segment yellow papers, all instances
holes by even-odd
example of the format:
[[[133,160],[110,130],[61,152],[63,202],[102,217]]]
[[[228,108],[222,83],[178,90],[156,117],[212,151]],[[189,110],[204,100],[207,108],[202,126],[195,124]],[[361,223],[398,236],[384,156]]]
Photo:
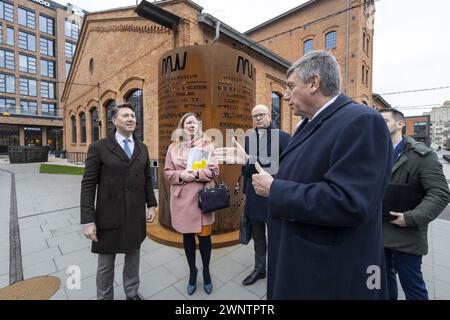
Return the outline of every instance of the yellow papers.
[[[187,169],[190,170],[195,171],[201,169],[206,169],[209,162],[210,156],[210,152],[208,151],[196,148],[191,148],[190,150],[189,157],[187,163]]]

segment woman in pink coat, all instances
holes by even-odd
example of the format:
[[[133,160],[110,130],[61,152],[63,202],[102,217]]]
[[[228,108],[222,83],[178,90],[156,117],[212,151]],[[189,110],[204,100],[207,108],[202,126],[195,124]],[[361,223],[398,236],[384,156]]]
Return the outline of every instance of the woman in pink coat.
[[[172,226],[175,230],[183,234],[183,243],[190,271],[189,282],[187,288],[188,295],[192,295],[196,289],[197,270],[195,261],[196,253],[195,235],[197,235],[203,264],[204,291],[208,294],[212,293],[212,284],[209,269],[209,265],[211,253],[211,232],[214,221],[214,213],[202,214],[198,206],[198,192],[205,187],[214,187],[214,176],[218,176],[219,172],[218,164],[214,156],[214,146],[203,134],[199,127],[199,121],[195,113],[187,113],[180,119],[176,133],[177,140],[172,143],[168,149],[165,162],[164,175],[171,185],[170,190],[170,206]],[[193,153],[203,154],[205,161],[197,162],[192,167],[189,161],[189,155]]]

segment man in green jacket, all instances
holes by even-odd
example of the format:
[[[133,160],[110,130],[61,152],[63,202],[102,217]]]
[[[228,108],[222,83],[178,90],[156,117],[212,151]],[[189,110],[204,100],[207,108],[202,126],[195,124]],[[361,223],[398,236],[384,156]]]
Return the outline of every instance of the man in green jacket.
[[[402,130],[405,125],[404,115],[400,111],[393,109],[383,109],[379,111],[384,118],[389,129],[394,149],[394,160],[390,182],[397,185],[402,184],[420,190],[423,197],[413,209],[402,212],[387,212],[383,217],[383,226],[389,299],[396,300],[398,295],[396,276],[397,272],[407,300],[428,300],[428,295],[421,270],[422,256],[428,254],[427,232],[428,224],[439,216],[450,201],[450,194],[447,182],[442,170],[442,166],[434,152],[422,143],[417,142],[408,136],[402,136]],[[399,195],[394,194],[397,199],[404,198]]]

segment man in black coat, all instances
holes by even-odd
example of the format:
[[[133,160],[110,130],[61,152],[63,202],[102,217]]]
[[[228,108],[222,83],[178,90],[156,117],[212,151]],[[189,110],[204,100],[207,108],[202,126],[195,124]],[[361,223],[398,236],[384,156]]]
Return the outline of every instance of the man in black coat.
[[[276,268],[273,283],[272,299],[386,299],[386,282],[382,230],[382,201],[389,179],[392,160],[392,146],[386,124],[380,114],[371,108],[354,103],[347,97],[340,94],[340,75],[338,61],[327,51],[312,51],[293,64],[287,71],[287,87],[284,97],[296,115],[304,118],[280,158],[280,168],[274,178],[256,163],[257,174],[253,175],[253,184],[258,195],[268,197],[269,217],[282,221],[277,249],[269,253],[269,259],[276,259]]]
[[[140,246],[146,237],[146,219],[152,221],[155,214],[154,209],[157,205],[152,184],[147,146],[133,136],[136,125],[135,113],[132,104],[126,103],[115,107],[112,112],[112,121],[116,128],[105,138],[93,143],[89,147],[84,173],[81,185],[81,221],[84,236],[92,241],[92,253],[98,253],[97,286],[97,299],[114,299],[113,283],[114,279],[114,264],[116,253],[125,253],[125,260],[123,272],[123,283],[127,300],[141,300],[138,293],[139,283],[139,272]],[[149,210],[146,214],[146,205]]]
[[[252,227],[252,236],[254,241],[255,261],[255,267],[251,274],[244,279],[242,284],[247,286],[255,283],[258,279],[262,279],[266,277],[266,255],[267,251],[266,232],[266,223],[268,223],[268,228],[270,228],[268,221],[267,199],[256,194],[251,181],[252,175],[256,173],[255,164],[257,161],[272,174],[275,174],[279,166],[278,162],[279,156],[289,143],[290,138],[289,134],[273,127],[271,120],[270,111],[266,105],[257,105],[252,110],[252,115],[253,123],[255,127],[245,139],[245,151],[247,155],[247,161],[242,170],[244,181],[243,189],[246,196],[244,214],[251,223]],[[269,238],[269,251],[272,246],[272,242]],[[271,271],[271,264],[269,260],[269,271]]]

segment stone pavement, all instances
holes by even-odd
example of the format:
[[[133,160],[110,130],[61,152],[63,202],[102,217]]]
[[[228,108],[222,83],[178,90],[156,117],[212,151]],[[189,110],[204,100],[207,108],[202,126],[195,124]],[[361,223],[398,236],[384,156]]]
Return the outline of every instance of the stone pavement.
[[[64,300],[69,299],[95,299],[96,255],[90,252],[90,242],[80,235],[79,216],[79,197],[81,176],[39,174],[39,164],[9,164],[5,159],[0,159],[0,288],[8,285],[10,277],[10,238],[9,234],[10,222],[11,175],[2,169],[15,173],[20,240],[20,247],[24,279],[46,275],[58,276],[61,280],[61,287],[52,299]],[[147,299],[212,299],[235,300],[254,300],[265,299],[266,281],[260,280],[250,287],[241,286],[242,281],[253,269],[253,244],[246,246],[239,245],[218,249],[213,249],[210,268],[214,287],[212,294],[208,296],[204,293],[201,272],[199,267],[198,287],[194,295],[188,296],[186,292],[188,277],[188,267],[183,250],[162,245],[147,238],[142,245],[140,274],[141,278],[140,293]],[[450,221],[438,219],[430,225],[429,235],[430,253],[424,257],[423,271],[431,299],[450,299]],[[118,255],[116,259],[115,292],[115,299],[125,299],[122,282],[123,255]],[[69,289],[67,283],[69,266],[80,266],[81,274],[81,289]],[[67,164],[65,160],[50,158],[50,163]],[[450,164],[443,163],[448,179],[450,179]],[[201,266],[201,257],[197,250],[197,266]]]

